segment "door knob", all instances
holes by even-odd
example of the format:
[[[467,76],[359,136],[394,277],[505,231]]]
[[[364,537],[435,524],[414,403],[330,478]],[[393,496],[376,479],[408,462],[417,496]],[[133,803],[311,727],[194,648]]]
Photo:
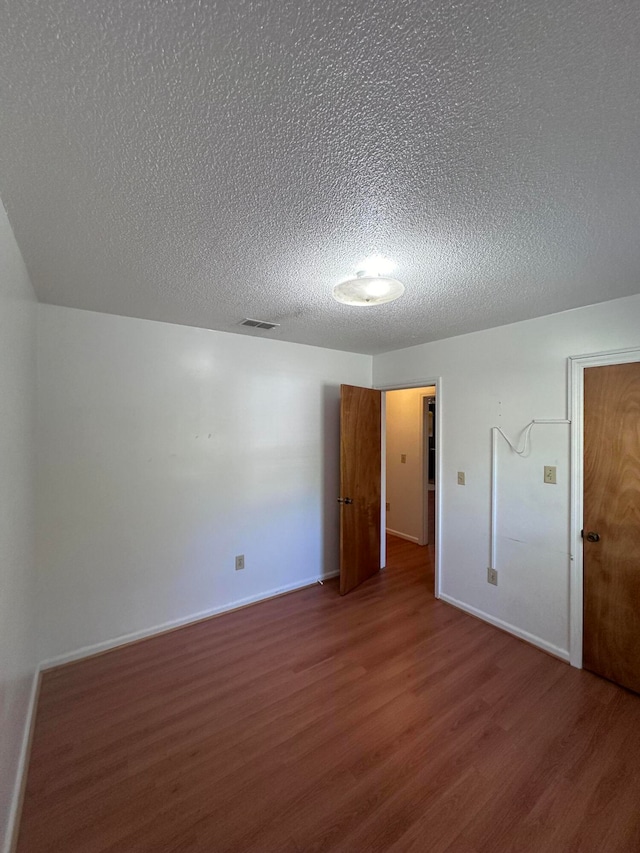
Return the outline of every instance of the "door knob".
[[[337,500],[339,504],[346,504],[348,505],[353,503],[353,500],[350,498],[344,498],[344,499],[339,497]]]
[[[586,539],[590,542],[598,542],[600,539],[599,533],[591,531],[586,534]]]

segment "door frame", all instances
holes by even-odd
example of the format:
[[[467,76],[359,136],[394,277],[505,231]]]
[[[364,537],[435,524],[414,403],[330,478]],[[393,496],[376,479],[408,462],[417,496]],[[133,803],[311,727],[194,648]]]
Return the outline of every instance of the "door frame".
[[[421,437],[420,464],[422,483],[422,515],[421,536],[419,544],[424,545],[429,544],[428,529],[429,477],[429,420],[428,399],[435,399],[435,390],[433,394],[423,393],[420,398],[421,402]],[[434,432],[437,448],[437,434],[435,431],[435,420],[434,422]],[[433,491],[435,492],[435,482]]]
[[[392,391],[426,387],[431,386],[435,387],[436,408],[435,427],[436,442],[435,455],[435,494],[434,557],[435,566],[434,591],[435,598],[440,598],[442,584],[441,535],[442,478],[441,473],[442,461],[442,377],[437,377],[417,380],[412,382],[398,383],[387,385],[373,385],[375,389],[383,392],[382,399],[382,427],[381,434],[382,438],[381,471],[381,549],[380,564],[382,569],[386,564],[386,537],[383,533],[386,529],[386,391]]]
[[[568,413],[571,422],[570,503],[571,508],[570,541],[571,567],[570,580],[569,647],[571,665],[582,669],[583,635],[583,553],[581,532],[583,528],[583,499],[584,477],[583,463],[584,443],[584,370],[587,368],[636,362],[640,362],[640,348],[623,349],[569,357]]]

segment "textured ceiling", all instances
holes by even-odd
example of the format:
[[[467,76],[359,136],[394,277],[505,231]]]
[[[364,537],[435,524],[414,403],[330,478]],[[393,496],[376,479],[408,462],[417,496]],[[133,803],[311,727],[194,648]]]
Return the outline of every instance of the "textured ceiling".
[[[40,300],[56,304],[374,353],[640,292],[640,3],[636,0],[434,0],[227,0],[4,0],[0,14],[0,192]],[[407,293],[398,303],[354,309],[332,301],[331,288],[374,252],[393,259]],[[275,332],[251,332],[236,326],[246,316],[282,323]]]

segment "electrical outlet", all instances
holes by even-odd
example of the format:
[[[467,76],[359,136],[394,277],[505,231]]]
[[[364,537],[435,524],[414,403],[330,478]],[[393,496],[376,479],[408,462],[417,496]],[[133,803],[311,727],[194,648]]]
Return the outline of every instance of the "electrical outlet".
[[[402,464],[406,464],[407,456],[406,454],[401,454],[401,462]]]
[[[390,503],[388,502],[386,502],[386,511],[389,512],[390,510]]]
[[[544,466],[544,482],[548,484],[557,484],[556,473],[556,466]]]
[[[458,485],[465,485],[466,481],[465,474],[465,472],[459,471],[457,474],[457,481]]]
[[[487,568],[487,583],[497,586],[498,584],[498,571],[492,568]]]
[[[245,566],[245,559],[244,555],[239,555],[235,557],[235,569],[236,571],[240,570],[244,570]]]

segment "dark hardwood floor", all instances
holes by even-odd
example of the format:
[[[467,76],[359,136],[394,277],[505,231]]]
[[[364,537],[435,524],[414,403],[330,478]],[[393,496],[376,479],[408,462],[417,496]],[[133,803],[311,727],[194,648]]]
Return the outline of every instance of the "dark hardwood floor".
[[[640,697],[586,672],[577,670],[433,598],[433,569],[428,549],[391,538],[387,570],[342,599],[333,581],[45,673],[43,678],[18,847],[19,853],[73,853],[154,851],[402,851],[476,853],[483,851],[640,851]]]

